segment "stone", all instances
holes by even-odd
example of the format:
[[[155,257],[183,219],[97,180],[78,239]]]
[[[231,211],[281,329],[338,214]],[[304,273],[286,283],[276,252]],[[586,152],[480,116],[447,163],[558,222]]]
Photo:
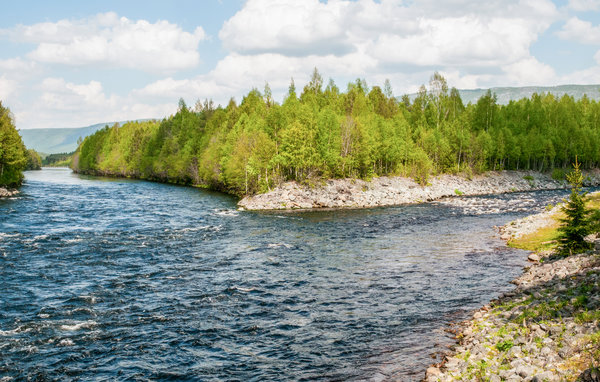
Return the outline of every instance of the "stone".
[[[499,371],[499,375],[501,378],[506,380],[507,379],[511,376],[515,375],[515,370],[513,369],[509,369],[511,370],[501,370]]]
[[[525,378],[526,378],[534,374],[534,372],[535,372],[533,367],[529,365],[521,365],[516,368],[516,372],[520,377]]]
[[[535,253],[531,253],[528,257],[528,261],[529,260],[533,262],[538,262],[540,260],[540,256],[539,255]]]
[[[540,353],[545,356],[546,356],[552,353],[552,351],[549,347],[545,346],[540,350]]]
[[[600,371],[596,368],[591,368],[586,370],[578,377],[578,381],[585,382],[600,382]]]
[[[435,377],[439,376],[442,374],[440,369],[432,366],[433,367],[429,367],[426,372],[426,378]]]

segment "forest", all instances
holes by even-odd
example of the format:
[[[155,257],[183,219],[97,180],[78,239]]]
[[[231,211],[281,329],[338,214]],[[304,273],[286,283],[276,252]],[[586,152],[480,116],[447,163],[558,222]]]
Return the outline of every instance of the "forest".
[[[597,167],[600,162],[600,103],[585,97],[578,100],[566,95],[558,98],[551,94],[539,94],[503,105],[498,104],[495,95],[489,91],[475,103],[464,105],[456,88],[449,89],[446,79],[437,72],[432,75],[427,87],[423,85],[415,97],[394,97],[390,82],[386,80],[383,86],[368,86],[365,80],[359,79],[349,84],[344,92],[330,79],[326,85],[316,68],[310,80],[298,95],[293,79],[281,105],[274,101],[268,83],[262,92],[254,88],[238,103],[232,98],[225,108],[206,99],[189,108],[181,98],[177,113],[160,121],[134,122],[103,128],[85,139],[74,154],[72,168],[79,173],[130,177],[165,182],[194,185],[244,195],[265,192],[284,181],[292,180],[312,184],[328,178],[364,178],[397,175],[410,177],[425,185],[430,176],[443,173],[459,173],[468,176],[490,170],[523,170],[552,171],[561,178],[577,157],[583,168]]]

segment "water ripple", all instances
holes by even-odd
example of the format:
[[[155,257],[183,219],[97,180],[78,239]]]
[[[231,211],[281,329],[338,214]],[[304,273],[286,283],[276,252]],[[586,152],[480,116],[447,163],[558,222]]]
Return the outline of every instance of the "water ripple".
[[[550,192],[453,199],[423,205],[353,211],[306,212],[295,214],[237,212],[234,198],[195,189],[135,181],[81,177],[59,168],[27,173],[21,197],[0,201],[0,381],[14,380],[244,380],[255,381],[308,380],[420,380],[433,352],[441,351],[451,340],[442,330],[448,322],[464,319],[470,310],[511,287],[506,283],[519,273],[525,258],[520,252],[504,247],[491,228],[555,202],[567,193]]]

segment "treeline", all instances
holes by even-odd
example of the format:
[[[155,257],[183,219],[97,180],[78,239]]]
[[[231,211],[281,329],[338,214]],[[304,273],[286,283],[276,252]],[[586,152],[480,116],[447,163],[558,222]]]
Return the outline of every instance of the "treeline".
[[[42,160],[42,165],[50,167],[69,167],[71,164],[71,162],[74,152],[68,153],[61,153],[49,154],[45,156]]]
[[[0,100],[0,187],[17,187],[21,185],[23,178],[22,172],[27,166],[29,154],[23,143],[21,138],[14,124],[12,115],[9,109],[3,106]]]
[[[432,173],[464,173],[468,175],[485,171],[506,169],[543,171],[558,167],[566,168],[577,158],[584,168],[596,167],[600,162],[600,104],[585,97],[577,101],[568,95],[558,98],[550,94],[540,94],[498,106],[495,95],[489,92],[473,104],[464,105],[457,89],[449,89],[445,79],[437,73],[432,76],[428,87],[422,86],[414,100],[405,95],[398,101],[393,95],[390,83],[369,88],[363,79],[350,83],[344,93],[330,80],[326,86],[316,68],[311,79],[298,96],[293,80],[282,104],[275,103],[267,83],[262,93],[255,89],[249,92],[239,105],[232,99],[226,107],[215,107],[211,101],[199,102],[191,109],[181,100],[176,114],[161,121],[137,122],[105,128],[86,138],[73,156],[73,169],[83,173],[124,176],[168,182],[199,185],[223,190],[240,195],[263,192],[286,180],[308,181],[326,178],[352,177],[363,178],[386,175],[409,176],[424,184]]]

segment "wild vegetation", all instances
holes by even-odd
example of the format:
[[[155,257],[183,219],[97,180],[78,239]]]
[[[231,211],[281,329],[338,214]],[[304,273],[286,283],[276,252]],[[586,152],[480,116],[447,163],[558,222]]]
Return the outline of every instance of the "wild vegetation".
[[[69,167],[71,164],[71,160],[73,156],[74,152],[68,153],[59,153],[46,155],[42,160],[42,165],[50,167]]]
[[[3,106],[0,100],[0,187],[8,187],[10,188],[17,187],[22,183],[23,177],[22,172],[26,167],[29,155],[14,124],[12,115],[9,109]]]
[[[39,153],[32,149],[28,149],[27,152],[27,159],[26,170],[41,170],[42,163],[42,159]]]
[[[238,105],[233,98],[226,107],[215,107],[211,101],[199,102],[191,109],[180,99],[178,113],[160,121],[137,122],[105,128],[86,138],[74,156],[73,169],[83,173],[125,176],[168,182],[197,185],[241,195],[265,192],[283,181],[292,180],[311,183],[324,178],[367,178],[386,175],[410,176],[424,184],[430,175],[442,173],[463,173],[468,175],[488,170],[513,169],[546,171],[555,168],[566,168],[578,158],[583,168],[596,167],[600,162],[600,103],[584,97],[577,101],[568,95],[558,98],[550,94],[539,94],[503,105],[497,104],[495,95],[488,92],[474,104],[464,105],[457,90],[449,89],[445,79],[437,73],[432,76],[428,88],[423,85],[415,99],[404,95],[400,101],[394,97],[389,81],[382,86],[368,87],[364,80],[356,80],[342,92],[331,79],[326,86],[316,68],[311,79],[298,96],[293,80],[282,104],[275,103],[267,83],[262,93],[253,88]],[[563,176],[559,169],[555,176]]]

